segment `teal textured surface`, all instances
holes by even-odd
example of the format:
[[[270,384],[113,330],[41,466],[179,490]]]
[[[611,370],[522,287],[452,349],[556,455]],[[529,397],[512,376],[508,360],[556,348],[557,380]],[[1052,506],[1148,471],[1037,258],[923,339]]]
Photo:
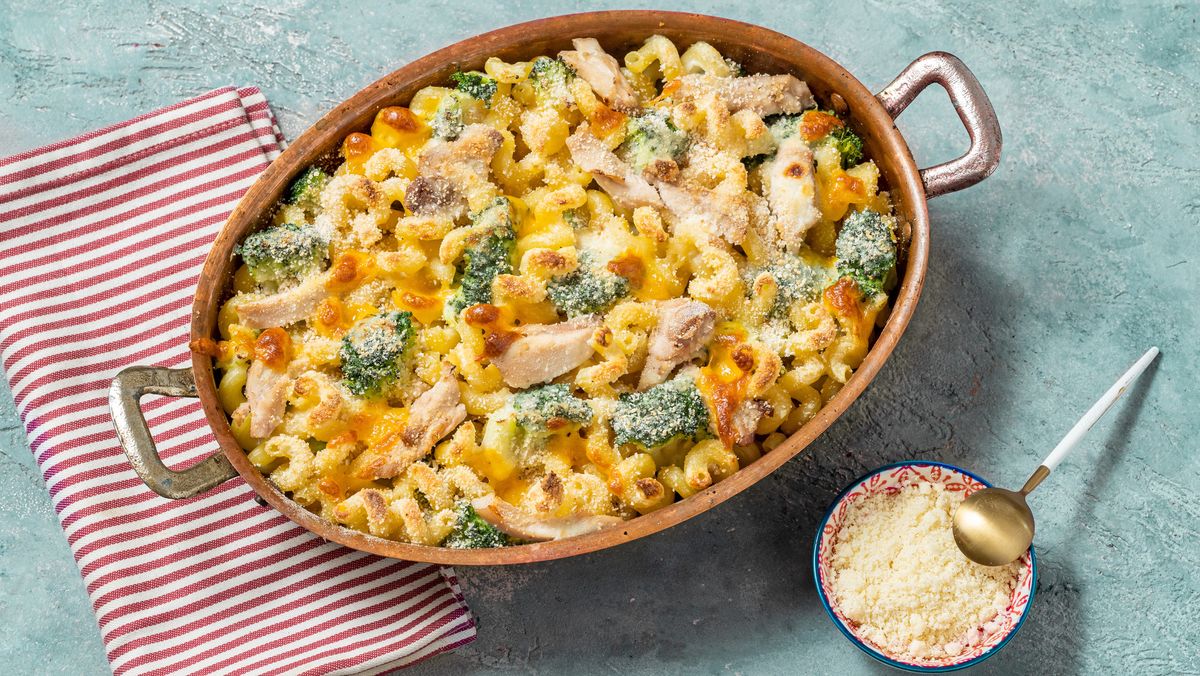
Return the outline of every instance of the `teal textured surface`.
[[[972,67],[997,109],[1006,138],[998,172],[975,188],[930,202],[933,235],[929,276],[917,315],[893,356],[859,402],[805,453],[735,499],[670,531],[619,548],[570,560],[513,568],[457,569],[481,626],[477,643],[419,666],[410,673],[883,673],[840,635],[821,610],[807,565],[815,528],[831,499],[853,478],[887,462],[923,457],[964,466],[1001,485],[1018,486],[1078,416],[1150,344],[1163,348],[1161,360],[1030,499],[1038,518],[1039,585],[1029,621],[1003,652],[973,673],[1199,673],[1200,481],[1196,288],[1200,254],[1200,4],[1180,2],[966,3],[903,1],[828,4],[803,0],[783,6],[767,3],[673,2],[672,7],[764,24],[821,49],[877,90],[914,58],[933,49],[951,51]],[[0,8],[0,156],[73,135],[227,84],[261,86],[290,139],[341,99],[409,60],[478,32],[541,16],[601,8],[594,2],[359,3],[344,1],[57,3],[6,0]],[[11,673],[104,673],[108,668],[87,599],[6,389],[0,395],[0,658]],[[959,154],[968,140],[942,91],[932,87],[897,123],[923,167]]]

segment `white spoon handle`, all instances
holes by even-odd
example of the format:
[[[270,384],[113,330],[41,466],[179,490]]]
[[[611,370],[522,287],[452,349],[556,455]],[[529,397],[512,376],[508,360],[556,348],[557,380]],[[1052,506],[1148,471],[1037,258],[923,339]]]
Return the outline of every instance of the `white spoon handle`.
[[[1151,347],[1140,359],[1129,368],[1081,418],[1061,440],[1042,464],[1053,471],[1061,461],[1120,397],[1134,380],[1139,377],[1159,353],[1158,347]]]

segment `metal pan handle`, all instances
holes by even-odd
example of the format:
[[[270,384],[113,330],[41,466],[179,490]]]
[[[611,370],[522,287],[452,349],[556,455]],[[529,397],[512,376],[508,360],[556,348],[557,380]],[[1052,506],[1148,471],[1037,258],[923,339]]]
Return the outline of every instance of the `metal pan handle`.
[[[994,108],[978,80],[961,60],[949,53],[939,51],[926,54],[916,59],[876,96],[893,119],[899,116],[912,101],[931,84],[937,83],[943,86],[971,139],[971,145],[967,152],[957,159],[920,170],[927,198],[957,191],[974,185],[991,175],[999,164],[1002,142],[1002,135]]]
[[[146,393],[177,397],[197,397],[197,391],[191,369],[172,369],[160,367],[134,366],[123,370],[113,379],[109,392],[109,405],[118,438],[134,470],[147,486],[156,493],[166,498],[183,499],[194,497],[238,475],[225,456],[219,452],[189,468],[179,471],[168,468],[159,455],[148,425],[140,406],[140,400]]]

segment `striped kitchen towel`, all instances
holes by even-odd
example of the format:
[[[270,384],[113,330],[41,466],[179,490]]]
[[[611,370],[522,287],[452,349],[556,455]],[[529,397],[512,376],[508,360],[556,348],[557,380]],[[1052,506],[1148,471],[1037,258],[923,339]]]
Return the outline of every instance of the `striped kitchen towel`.
[[[280,152],[283,139],[264,97],[257,88],[224,88],[105,129],[0,161],[0,357],[62,527],[85,580],[112,668],[117,674],[186,673],[321,673],[371,671],[403,666],[474,640],[476,627],[451,569],[380,558],[324,541],[255,501],[253,492],[238,479],[197,498],[176,502],[156,496],[136,477],[118,445],[105,401],[109,382],[120,369],[135,364],[186,367],[192,293],[206,252],[238,198]],[[144,409],[167,464],[182,467],[218,451],[195,399],[146,399]]]

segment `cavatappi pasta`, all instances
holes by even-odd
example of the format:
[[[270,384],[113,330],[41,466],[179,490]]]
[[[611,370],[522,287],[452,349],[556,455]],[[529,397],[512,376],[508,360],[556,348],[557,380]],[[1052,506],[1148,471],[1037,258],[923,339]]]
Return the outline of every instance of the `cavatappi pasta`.
[[[454,547],[496,546],[584,534],[663,507],[726,478],[772,449],[812,418],[844,384],[864,357],[895,280],[896,228],[887,194],[878,190],[878,170],[844,120],[820,107],[804,83],[791,75],[748,74],[705,42],[680,47],[660,35],[616,61],[593,39],[576,39],[572,50],[515,64],[489,58],[482,71],[458,73],[444,87],[423,88],[406,106],[381,109],[369,132],[348,135],[336,171],[312,167],[295,180],[269,226],[241,241],[230,297],[219,312],[219,397],[251,462],[292,498],[326,519],[388,539]]]

